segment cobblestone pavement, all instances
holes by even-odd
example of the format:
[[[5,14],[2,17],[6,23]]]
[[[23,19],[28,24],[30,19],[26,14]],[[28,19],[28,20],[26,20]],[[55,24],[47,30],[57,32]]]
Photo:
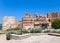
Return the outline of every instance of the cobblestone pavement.
[[[0,43],[60,43],[60,37],[54,36],[44,35],[36,36],[32,36],[28,38],[21,40],[8,40],[8,41],[4,38],[6,38],[5,35],[5,34],[1,35],[0,36]]]

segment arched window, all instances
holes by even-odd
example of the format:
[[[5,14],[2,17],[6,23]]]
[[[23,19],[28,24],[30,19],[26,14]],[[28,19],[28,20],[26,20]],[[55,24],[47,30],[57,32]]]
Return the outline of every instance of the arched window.
[[[48,21],[50,22],[50,18]]]

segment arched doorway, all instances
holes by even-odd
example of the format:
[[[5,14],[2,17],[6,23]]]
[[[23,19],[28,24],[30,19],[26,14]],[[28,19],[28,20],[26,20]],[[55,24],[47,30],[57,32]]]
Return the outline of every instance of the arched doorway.
[[[42,24],[41,27],[47,28],[47,24]]]

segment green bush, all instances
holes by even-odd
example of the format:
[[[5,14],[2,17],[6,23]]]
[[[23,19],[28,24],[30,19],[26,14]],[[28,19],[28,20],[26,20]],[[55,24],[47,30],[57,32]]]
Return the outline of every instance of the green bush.
[[[58,29],[57,30],[60,34],[60,29]]]
[[[6,35],[6,39],[9,40],[10,40],[10,34],[15,34],[20,35],[21,33],[22,32],[15,30],[17,31],[14,30],[10,30],[12,31],[8,31]]]
[[[18,35],[21,35],[21,30],[17,30],[14,32]]]
[[[60,29],[60,20],[56,20],[52,22],[52,28],[56,29]]]
[[[46,29],[41,31],[44,33],[60,33],[60,29]]]
[[[54,30],[49,32],[53,33],[56,33],[58,31]]]
[[[48,29],[46,29],[42,32],[45,33],[49,33],[51,31]]]
[[[6,37],[7,40],[10,40],[10,34],[14,34],[21,35],[25,33],[28,33],[28,31],[24,29],[20,30],[12,30],[7,32]]]
[[[45,30],[45,27],[41,27],[37,29],[44,30]]]
[[[10,40],[10,34],[16,34],[16,32],[12,30],[12,31],[7,32],[6,35],[6,39],[9,40]]]
[[[22,33],[29,33],[28,30],[24,29],[22,29]]]
[[[20,30],[20,28],[12,28],[10,29],[5,30],[7,31],[16,30]]]
[[[10,33],[7,33],[6,35],[6,39],[9,40],[10,40]]]
[[[60,29],[55,29],[54,33],[60,33]]]
[[[6,34],[2,32],[1,32],[0,34]]]
[[[35,28],[34,28],[30,30],[30,33],[41,33],[41,29]]]

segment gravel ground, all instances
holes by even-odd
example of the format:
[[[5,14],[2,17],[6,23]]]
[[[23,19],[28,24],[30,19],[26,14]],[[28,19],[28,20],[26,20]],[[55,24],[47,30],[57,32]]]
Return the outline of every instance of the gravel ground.
[[[60,37],[55,36],[45,35],[36,36],[32,36],[28,38],[21,40],[6,40],[5,34],[1,35],[0,36],[0,43],[60,43]]]

